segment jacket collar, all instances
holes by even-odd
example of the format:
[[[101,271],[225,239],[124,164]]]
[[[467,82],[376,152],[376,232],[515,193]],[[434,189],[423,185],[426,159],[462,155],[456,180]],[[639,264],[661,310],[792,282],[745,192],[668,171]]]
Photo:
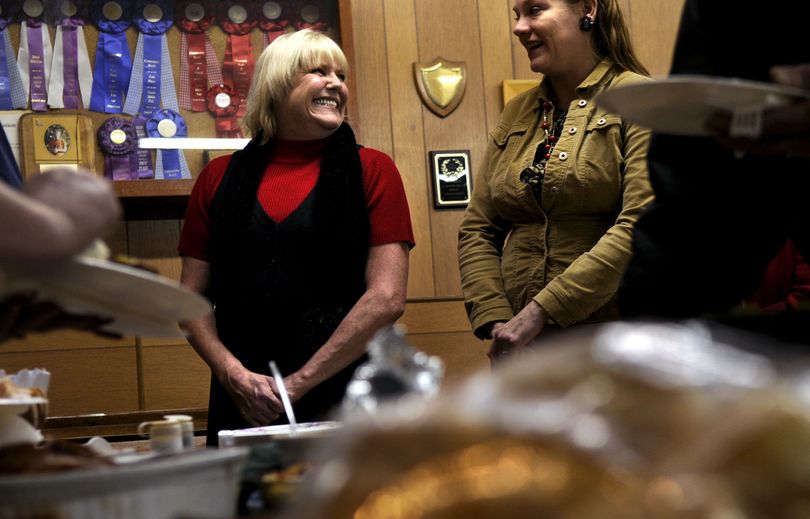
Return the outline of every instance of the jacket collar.
[[[584,98],[588,98],[602,89],[600,87],[608,82],[615,76],[614,65],[611,60],[603,59],[576,88],[577,94]],[[539,85],[539,94],[538,98],[539,102],[537,109],[539,110],[545,100],[549,100],[551,84],[545,76]]]

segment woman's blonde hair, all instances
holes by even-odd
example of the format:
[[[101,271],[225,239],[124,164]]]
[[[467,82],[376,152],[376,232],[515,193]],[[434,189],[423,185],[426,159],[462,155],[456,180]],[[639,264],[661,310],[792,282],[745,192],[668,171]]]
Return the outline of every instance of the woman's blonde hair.
[[[285,101],[298,82],[300,74],[325,64],[334,62],[348,75],[348,62],[341,48],[330,38],[322,33],[306,29],[280,36],[263,51],[257,61],[248,96],[246,112],[242,124],[248,136],[259,139],[263,145],[276,135],[277,131],[276,111],[278,106]]]
[[[649,75],[648,71],[636,56],[625,20],[621,9],[618,0],[594,0],[598,6],[597,15],[593,27],[593,39],[597,56],[601,59],[608,59],[615,63],[624,70],[628,70],[643,75]],[[567,0],[572,5],[582,2],[582,0]]]

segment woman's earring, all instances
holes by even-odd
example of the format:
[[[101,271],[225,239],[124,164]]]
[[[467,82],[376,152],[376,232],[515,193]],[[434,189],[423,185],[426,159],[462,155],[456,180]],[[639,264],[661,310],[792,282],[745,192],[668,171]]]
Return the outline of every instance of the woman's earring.
[[[593,28],[594,22],[593,18],[589,15],[586,15],[581,18],[580,23],[580,29],[585,32],[589,32]]]

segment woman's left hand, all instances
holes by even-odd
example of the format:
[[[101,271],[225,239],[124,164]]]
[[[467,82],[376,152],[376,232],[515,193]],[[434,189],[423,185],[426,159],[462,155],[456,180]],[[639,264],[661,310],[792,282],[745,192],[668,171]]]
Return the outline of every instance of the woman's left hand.
[[[547,320],[547,316],[543,308],[536,301],[532,301],[514,317],[506,323],[496,323],[492,330],[493,342],[488,355],[494,360],[500,357],[507,356],[527,347],[541,332]]]

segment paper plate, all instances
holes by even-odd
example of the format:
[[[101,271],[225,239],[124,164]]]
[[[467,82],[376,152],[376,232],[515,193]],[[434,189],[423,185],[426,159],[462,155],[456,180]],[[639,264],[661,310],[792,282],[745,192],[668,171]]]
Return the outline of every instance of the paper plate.
[[[787,104],[804,99],[810,99],[810,92],[773,84],[737,79],[696,76],[674,76],[669,78],[622,86],[602,92],[595,98],[598,104],[630,121],[647,127],[657,132],[678,135],[699,136],[710,135],[705,126],[709,117],[718,111],[732,112],[736,109],[754,106],[774,106]]]
[[[65,262],[6,265],[0,268],[0,296],[24,290],[35,290],[40,300],[52,301],[68,312],[78,314],[112,318],[111,322],[102,326],[100,330],[125,335],[168,337],[184,337],[177,321],[199,318],[211,310],[211,306],[204,297],[182,287],[175,281],[140,269],[94,258],[75,258]]]
[[[47,403],[47,399],[40,397],[26,397],[12,397],[0,398],[0,415],[12,414],[16,415],[24,412],[29,409],[32,405],[43,404]]]

